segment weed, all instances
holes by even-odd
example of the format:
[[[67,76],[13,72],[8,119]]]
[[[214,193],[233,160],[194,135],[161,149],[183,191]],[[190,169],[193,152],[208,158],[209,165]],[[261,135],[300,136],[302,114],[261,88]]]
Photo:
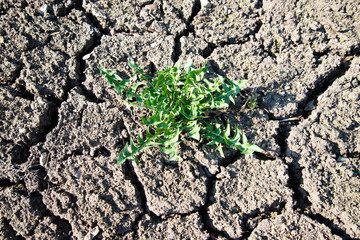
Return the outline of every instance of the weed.
[[[248,105],[252,113],[254,113],[255,109],[258,108],[257,98],[255,97],[250,97],[248,101]]]
[[[237,82],[226,79],[220,76],[216,79],[212,80],[208,80],[204,76],[208,70],[206,64],[203,68],[195,69],[191,60],[189,58],[183,66],[179,61],[172,67],[168,67],[167,70],[155,72],[156,78],[150,76],[145,74],[141,66],[132,61],[129,61],[129,66],[136,71],[130,79],[122,79],[112,71],[99,67],[101,73],[116,90],[120,95],[125,97],[125,103],[148,109],[152,111],[153,115],[148,118],[142,118],[143,123],[148,125],[146,132],[138,134],[137,145],[131,137],[130,140],[120,152],[117,163],[121,164],[127,160],[135,160],[138,164],[138,155],[144,150],[148,148],[157,146],[166,154],[171,156],[169,161],[182,159],[177,152],[176,147],[181,141],[179,140],[180,134],[186,133],[186,136],[194,139],[198,141],[203,137],[209,141],[208,145],[215,145],[221,156],[225,157],[222,148],[224,144],[232,148],[240,150],[242,154],[250,154],[254,152],[260,152],[263,150],[254,144],[249,143],[245,135],[240,133],[236,125],[232,135],[229,122],[227,122],[225,129],[222,131],[221,124],[209,117],[209,113],[214,110],[228,107],[230,102],[234,103],[234,97],[240,93],[240,89],[244,88],[246,84],[245,80]]]

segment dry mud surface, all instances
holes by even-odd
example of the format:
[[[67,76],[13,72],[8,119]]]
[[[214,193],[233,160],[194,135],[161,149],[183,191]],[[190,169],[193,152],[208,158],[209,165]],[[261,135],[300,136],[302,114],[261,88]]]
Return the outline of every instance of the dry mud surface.
[[[110,0],[0,0],[0,239],[276,239],[360,239],[360,2],[352,0],[311,1],[303,0],[139,0],[114,1]],[[131,162],[121,165],[116,164],[117,155],[129,138],[144,129],[138,110],[124,108],[115,90],[100,75],[98,66],[116,70],[122,78],[132,74],[126,62],[132,58],[152,73],[189,57],[199,66],[207,60],[210,71],[234,80],[247,79],[249,84],[233,106],[220,116],[224,121],[229,120],[247,133],[249,139],[264,149],[265,153],[243,156],[231,149],[225,151],[226,158],[221,158],[217,151],[201,142],[185,141],[180,145],[183,162],[167,163],[167,156],[151,149],[142,154],[140,166]],[[259,107],[252,112],[245,103],[249,97],[256,97]]]

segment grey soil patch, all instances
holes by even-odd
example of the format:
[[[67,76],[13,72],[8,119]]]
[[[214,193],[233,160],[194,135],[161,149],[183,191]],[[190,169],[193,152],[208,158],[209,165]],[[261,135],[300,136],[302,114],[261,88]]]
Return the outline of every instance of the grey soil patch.
[[[44,0],[36,1],[0,0],[0,239],[308,239],[360,239],[359,211],[360,155],[359,129],[360,125],[360,57],[360,5],[355,1],[284,1],[186,0],[182,1],[168,0],[142,1]],[[121,78],[128,78],[133,73],[126,63],[132,58],[150,74],[189,57],[198,68],[208,61],[209,78],[218,74],[233,80],[248,79],[248,84],[230,108],[216,115],[223,126],[228,121],[245,133],[249,140],[264,149],[264,153],[243,156],[236,150],[224,148],[225,158],[205,142],[185,139],[178,147],[184,161],[176,163],[167,161],[168,156],[152,148],[143,153],[139,165],[129,162],[122,166],[116,164],[117,155],[129,140],[145,129],[140,117],[149,113],[124,106],[121,98],[99,73],[98,66],[114,70]],[[260,107],[251,110],[248,103],[254,98]]]
[[[42,96],[49,99],[53,99],[64,100],[66,97],[67,91],[71,83],[74,83],[77,79],[77,63],[75,59],[68,56],[62,52],[54,51],[47,47],[37,48],[23,55],[22,58],[25,66],[22,70],[18,79],[17,80],[17,84],[24,86],[31,94]]]
[[[179,215],[167,218],[166,220],[156,219],[151,218],[149,215],[145,215],[139,223],[138,235],[138,239],[197,239],[204,240],[209,239],[209,234],[203,230],[203,225],[201,222],[200,217],[198,213],[194,213],[186,216]]]
[[[259,1],[247,1],[242,3],[235,1],[228,1],[224,2],[218,1],[211,1],[210,3],[203,7],[194,19],[193,24],[195,28],[195,33],[206,41],[217,45],[221,45],[231,43],[237,43],[249,41],[249,36],[255,33],[259,27],[260,24],[257,20],[259,15],[258,12]]]
[[[357,56],[352,62],[348,71],[340,78],[335,81],[319,98],[317,107],[305,121],[291,131],[288,140],[287,161],[297,162],[302,168],[303,181],[302,186],[307,193],[311,206],[312,212],[331,220],[336,227],[345,227],[348,234],[354,238],[359,235],[359,215],[357,206],[360,198],[359,191],[359,159],[360,145],[358,135],[360,117],[359,113],[360,107],[358,103],[359,97],[359,82],[354,86],[351,82],[359,76],[359,59]]]
[[[21,97],[20,92],[13,88],[8,86],[5,86],[0,89],[1,98],[0,119],[1,138],[5,141],[10,141],[19,144],[33,144],[40,140],[42,132],[49,127],[52,121],[52,115],[54,111],[54,105],[50,102],[38,96],[32,101]]]
[[[239,238],[243,236],[245,230],[253,228],[261,214],[271,212],[282,211],[284,207],[288,208],[292,205],[291,199],[292,191],[286,186],[288,181],[286,165],[279,159],[272,161],[264,161],[256,159],[255,157],[248,156],[239,159],[234,163],[220,170],[222,171],[217,175],[218,180],[216,181],[212,203],[209,207],[208,212],[210,220],[209,224],[219,231],[223,232],[227,236],[233,238]]]
[[[132,73],[128,65],[128,59],[134,59],[150,73],[164,68],[168,65],[173,65],[173,59],[174,39],[170,36],[162,36],[155,33],[149,34],[145,36],[138,34],[119,33],[113,36],[105,36],[101,38],[101,44],[94,49],[93,52],[85,57],[86,64],[85,77],[86,79],[83,85],[96,96],[96,98],[108,101],[114,103],[121,100],[117,92],[105,81],[97,81],[102,78],[102,77],[98,69],[99,66],[117,71],[118,75],[123,78],[129,78]]]
[[[167,165],[165,162],[167,157],[159,152],[148,151],[141,157],[141,162],[139,166],[134,166],[135,172],[138,176],[141,183],[144,188],[145,193],[149,210],[158,216],[178,213],[182,214],[194,212],[195,211],[205,204],[207,191],[207,179],[203,170],[190,161],[184,161],[175,166]]]
[[[270,239],[296,239],[300,237],[303,239],[333,239],[340,240],[340,237],[332,234],[330,229],[324,225],[317,222],[309,218],[304,215],[300,215],[293,212],[289,212],[278,216],[261,221],[251,234],[248,240],[263,239],[265,238]]]

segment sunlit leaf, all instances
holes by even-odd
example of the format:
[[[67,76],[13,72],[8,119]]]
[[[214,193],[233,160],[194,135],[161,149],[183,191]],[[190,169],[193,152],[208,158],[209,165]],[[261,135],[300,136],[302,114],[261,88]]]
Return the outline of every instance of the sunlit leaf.
[[[181,157],[174,147],[181,143],[180,135],[185,133],[187,137],[200,141],[202,137],[207,140],[207,145],[214,145],[219,152],[220,156],[224,157],[223,149],[224,145],[237,149],[244,154],[263,151],[254,144],[249,143],[245,135],[240,136],[238,126],[230,126],[229,121],[224,126],[215,120],[217,116],[208,114],[215,110],[229,107],[230,102],[234,104],[236,97],[246,85],[246,80],[232,81],[220,76],[216,78],[206,79],[208,69],[206,63],[203,68],[196,69],[190,57],[183,65],[180,60],[172,67],[168,67],[164,70],[155,72],[154,76],[146,75],[141,66],[131,59],[128,61],[129,67],[135,71],[130,79],[122,79],[113,71],[99,67],[100,72],[122,97],[124,93],[124,106],[135,105],[148,110],[149,117],[140,116],[144,124],[148,126],[145,133],[138,133],[136,144],[131,137],[119,154],[117,163],[122,164],[127,160],[138,162],[142,152],[147,148],[158,147],[166,154],[170,154],[169,161],[180,161]]]
[[[201,129],[199,125],[195,122],[194,123],[192,127],[192,129],[188,134],[189,137],[194,138],[194,139],[199,141],[200,139],[200,131]]]
[[[170,148],[166,148],[159,146],[159,147],[163,153],[164,152],[166,154],[175,154],[175,149],[171,147]]]

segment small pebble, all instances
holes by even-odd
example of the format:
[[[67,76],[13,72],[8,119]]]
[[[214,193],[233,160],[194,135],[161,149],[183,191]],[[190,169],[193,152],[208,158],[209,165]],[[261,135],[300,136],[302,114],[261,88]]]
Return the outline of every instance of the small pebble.
[[[46,153],[42,153],[44,154],[41,154],[39,161],[40,165],[43,167],[45,167],[47,165],[48,159],[48,155]]]
[[[81,178],[80,177],[82,173],[80,169],[78,169],[75,174],[76,179],[77,178]]]
[[[207,0],[201,0],[201,7],[204,8],[210,8],[211,7],[211,3]]]
[[[48,6],[49,5],[45,4],[41,6],[40,9],[40,13],[41,15],[45,15],[47,11]]]
[[[149,4],[147,5],[143,8],[150,10],[157,10],[157,5],[155,4]]]
[[[347,158],[339,156],[337,160],[339,162],[345,162],[349,161],[349,158]]]
[[[100,231],[98,226],[96,226],[96,227],[89,232],[88,232],[84,238],[84,240],[91,240],[97,236]]]
[[[358,86],[359,86],[359,82],[357,78],[355,77],[354,77],[351,82],[351,83],[354,88]]]
[[[20,134],[24,134],[26,131],[26,129],[24,128],[20,128],[19,131]]]
[[[89,59],[91,55],[91,53],[84,55],[82,59],[85,60]]]

